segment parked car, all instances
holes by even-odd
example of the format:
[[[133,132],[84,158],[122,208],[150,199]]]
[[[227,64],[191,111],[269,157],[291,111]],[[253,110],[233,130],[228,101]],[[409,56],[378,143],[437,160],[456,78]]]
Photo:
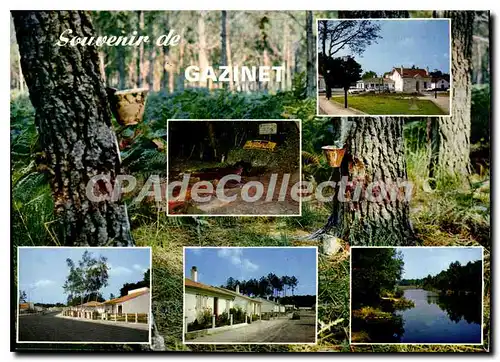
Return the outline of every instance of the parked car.
[[[350,94],[355,94],[363,92],[363,89],[354,87],[353,87],[349,89],[348,92]]]

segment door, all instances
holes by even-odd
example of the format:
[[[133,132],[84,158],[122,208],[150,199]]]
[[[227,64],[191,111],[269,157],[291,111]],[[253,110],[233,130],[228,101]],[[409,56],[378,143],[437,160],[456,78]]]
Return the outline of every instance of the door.
[[[214,306],[213,311],[214,309],[214,313],[217,317],[219,315],[218,310],[218,297],[214,297]]]
[[[417,93],[420,92],[420,85],[419,81],[416,81],[416,91]]]
[[[118,308],[118,314],[120,314],[121,316],[122,312],[122,305],[119,305]]]

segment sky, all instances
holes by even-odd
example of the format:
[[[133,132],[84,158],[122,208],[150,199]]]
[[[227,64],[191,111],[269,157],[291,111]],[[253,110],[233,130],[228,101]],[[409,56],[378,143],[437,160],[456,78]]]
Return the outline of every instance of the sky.
[[[104,299],[109,299],[110,293],[119,296],[121,287],[127,282],[134,283],[143,280],[143,274],[150,266],[150,248],[118,248],[114,247],[106,248],[72,248],[59,247],[55,248],[19,248],[19,289],[26,292],[30,301],[37,303],[66,303],[68,297],[64,293],[63,286],[69,271],[65,259],[70,258],[77,264],[86,249],[96,257],[101,255],[108,258],[109,273],[108,286],[100,290]]]
[[[261,276],[267,276],[270,272],[280,276],[286,275],[298,278],[298,284],[294,291],[294,295],[316,295],[316,277],[317,273],[316,258],[316,248],[285,247],[277,248],[267,247],[263,248],[186,248],[184,271],[186,277],[191,278],[191,267],[196,265],[198,272],[198,282],[205,284],[216,286],[224,285],[227,279],[231,277],[240,280],[247,280],[253,278],[260,279]]]
[[[363,72],[375,71],[379,77],[384,73],[391,71],[393,67],[402,67],[409,68],[414,65],[423,69],[429,68],[429,72],[437,69],[445,73],[450,73],[450,45],[449,24],[448,20],[372,20],[380,24],[381,28],[379,35],[383,38],[377,38],[377,42],[367,46],[361,56],[352,53],[348,47],[344,48],[332,56],[337,57],[348,55],[354,56],[355,60],[361,64]],[[326,46],[327,52],[329,43],[327,40]],[[330,22],[337,23],[338,19]],[[320,43],[318,49],[322,49]]]
[[[446,270],[452,262],[459,261],[462,265],[466,264],[470,261],[482,260],[482,248],[444,247],[440,248],[430,247],[412,247],[410,248],[396,248],[403,253],[404,269],[402,279],[409,279],[422,278],[428,275],[434,276],[443,270]]]

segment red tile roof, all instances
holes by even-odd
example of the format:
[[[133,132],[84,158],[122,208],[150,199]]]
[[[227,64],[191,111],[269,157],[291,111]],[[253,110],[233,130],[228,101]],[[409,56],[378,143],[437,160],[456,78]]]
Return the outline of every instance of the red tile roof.
[[[124,302],[128,300],[133,299],[142,295],[149,293],[149,288],[148,290],[144,290],[139,292],[133,293],[117,298],[103,302],[103,304],[115,304]]]
[[[89,301],[89,302],[82,304],[82,306],[91,307],[102,305],[103,303],[95,301]]]
[[[421,69],[403,68],[403,72],[401,75],[401,68],[393,68],[404,78],[412,78],[418,75],[418,76],[423,77],[429,77],[426,70],[425,69]]]
[[[214,287],[194,281],[188,278],[185,278],[185,286],[188,287],[200,289],[227,296],[233,297],[234,296],[229,293],[224,291],[219,288]]]

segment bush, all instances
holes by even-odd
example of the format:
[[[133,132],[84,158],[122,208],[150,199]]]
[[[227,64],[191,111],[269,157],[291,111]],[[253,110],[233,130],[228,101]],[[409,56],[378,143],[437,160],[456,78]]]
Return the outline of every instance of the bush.
[[[252,321],[256,321],[259,320],[259,316],[257,314],[253,314],[251,319]]]
[[[300,314],[297,312],[293,312],[291,319],[294,320],[299,320],[300,318]]]
[[[240,307],[230,308],[230,314],[234,315],[233,316],[233,324],[245,323],[245,314],[243,310]]]
[[[223,313],[216,317],[216,321],[215,323],[216,327],[227,326],[225,325],[230,325],[230,318],[228,313],[227,312],[223,312]]]

